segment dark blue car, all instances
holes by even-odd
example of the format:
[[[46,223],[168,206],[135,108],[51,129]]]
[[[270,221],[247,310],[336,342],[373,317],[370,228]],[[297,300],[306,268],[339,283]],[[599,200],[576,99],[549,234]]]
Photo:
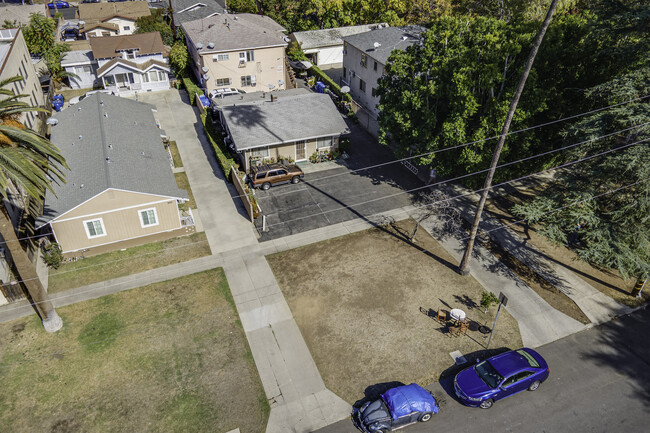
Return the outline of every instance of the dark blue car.
[[[525,390],[534,391],[549,377],[549,369],[547,363],[536,351],[528,348],[523,348],[496,355],[460,372],[454,380],[454,386],[457,397],[467,406],[489,409],[496,401]]]

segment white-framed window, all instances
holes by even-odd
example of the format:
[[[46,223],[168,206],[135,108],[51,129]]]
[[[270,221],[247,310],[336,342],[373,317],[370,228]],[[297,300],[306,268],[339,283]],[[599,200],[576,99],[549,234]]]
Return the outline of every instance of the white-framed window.
[[[142,228],[154,226],[158,225],[159,223],[157,216],[156,208],[148,208],[150,209],[139,210],[138,212],[140,220],[141,226]]]
[[[127,59],[135,59],[136,55],[135,51],[133,50],[127,50],[125,53],[126,60]]]
[[[219,54],[213,55],[213,62],[218,62],[225,61],[229,60],[229,54],[227,53],[223,54]],[[242,54],[244,53],[239,53]]]
[[[215,81],[215,85],[218,86],[230,86],[231,82],[230,78],[217,78]]]
[[[166,73],[163,71],[158,71],[158,75],[159,81],[165,81],[166,79]]]
[[[84,227],[88,238],[90,239],[99,237],[106,236],[106,231],[103,222],[102,218],[98,218],[98,219],[83,221]]]
[[[251,86],[255,86],[256,84],[256,76],[254,75],[248,75],[246,76],[241,76],[241,86],[244,87]]]
[[[317,148],[318,150],[326,148],[330,148],[332,145],[332,137],[322,137],[317,139]]]
[[[250,51],[240,52],[239,54],[239,58],[240,62],[244,61],[245,62],[250,62],[254,61],[254,51],[252,50],[248,50]]]
[[[252,153],[253,156],[257,156],[265,158],[269,157],[269,148],[267,147],[263,147],[261,148],[253,149],[251,153]]]

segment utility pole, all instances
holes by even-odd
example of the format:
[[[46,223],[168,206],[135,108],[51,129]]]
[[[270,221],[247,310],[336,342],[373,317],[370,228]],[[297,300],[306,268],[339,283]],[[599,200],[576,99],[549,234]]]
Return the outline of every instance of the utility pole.
[[[498,142],[494,152],[492,162],[486,178],[475,216],[467,246],[459,267],[459,273],[464,276],[469,275],[469,263],[482,213],[493,178],[500,155],[513,117],[530,71],[539,48],[542,42],[547,29],[552,21],[552,17],[557,4],[559,0],[552,0],[545,19],[537,35],[521,76],[517,89],[512,101]]]

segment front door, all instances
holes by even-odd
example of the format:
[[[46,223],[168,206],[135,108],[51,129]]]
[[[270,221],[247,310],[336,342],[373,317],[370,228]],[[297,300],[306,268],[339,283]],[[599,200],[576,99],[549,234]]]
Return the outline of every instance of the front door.
[[[306,141],[302,140],[303,141],[297,141],[295,144],[295,160],[298,161],[306,160]]]

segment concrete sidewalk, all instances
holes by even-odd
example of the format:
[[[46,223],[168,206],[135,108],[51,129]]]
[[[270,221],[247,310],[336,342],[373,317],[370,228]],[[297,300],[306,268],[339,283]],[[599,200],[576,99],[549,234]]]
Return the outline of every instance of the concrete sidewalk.
[[[489,237],[502,246],[505,250],[530,268],[540,276],[574,301],[593,324],[598,324],[608,321],[612,318],[631,312],[630,308],[621,304],[589,285],[586,281],[527,242],[511,229],[505,226],[488,212],[484,210],[479,229],[487,233]],[[472,223],[476,211],[476,204],[480,196],[476,194],[454,199],[454,203],[460,211],[462,216]],[[453,197],[468,193],[462,187],[455,185],[445,185],[444,189]]]

